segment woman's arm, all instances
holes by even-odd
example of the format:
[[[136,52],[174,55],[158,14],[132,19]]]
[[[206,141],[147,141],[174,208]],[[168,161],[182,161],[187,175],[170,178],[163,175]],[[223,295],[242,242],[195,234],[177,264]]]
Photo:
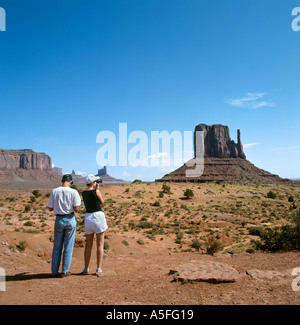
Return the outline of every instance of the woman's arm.
[[[104,200],[101,194],[99,189],[96,189],[96,194],[99,200],[101,205],[105,204],[104,203]]]

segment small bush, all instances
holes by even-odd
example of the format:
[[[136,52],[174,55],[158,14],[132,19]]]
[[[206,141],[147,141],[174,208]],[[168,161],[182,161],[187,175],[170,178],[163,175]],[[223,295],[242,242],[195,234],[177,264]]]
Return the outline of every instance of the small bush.
[[[24,211],[27,212],[31,211],[31,204],[30,206],[29,204],[25,206]]]
[[[160,207],[160,202],[159,201],[156,201],[151,205],[155,207]]]
[[[273,229],[268,228],[261,236],[261,241],[256,242],[256,249],[271,251],[286,250],[300,250],[300,211],[296,212],[291,218],[294,223],[294,226],[288,225],[284,225],[280,227]]]
[[[18,245],[16,246],[17,248],[20,252],[24,251],[27,246],[28,246],[26,241],[20,241]]]
[[[206,253],[210,255],[212,255],[217,252],[222,250],[224,246],[224,245],[215,238],[214,237],[210,237],[207,241],[206,246]]]
[[[275,199],[277,197],[275,193],[273,191],[269,191],[267,194],[267,197],[270,198]]]
[[[40,191],[38,190],[33,190],[32,193],[36,198],[41,196]]]
[[[294,202],[294,197],[293,196],[289,196],[288,201],[289,202]]]
[[[186,189],[184,192],[184,196],[188,199],[192,198],[193,196],[194,198],[194,192],[190,189]]]
[[[192,242],[191,247],[197,250],[198,252],[202,246],[202,243],[197,239],[193,239]]]
[[[142,239],[138,239],[137,242],[138,244],[143,245],[144,245],[144,241]]]
[[[109,250],[110,247],[108,242],[106,241],[104,241],[104,250]]]
[[[258,236],[262,236],[264,233],[264,228],[260,227],[252,227],[248,228],[248,230],[250,235]]]
[[[170,186],[166,184],[163,184],[162,187],[163,193],[170,194],[171,194]]]
[[[123,240],[122,243],[123,244],[126,246],[130,245],[129,244],[127,240]]]
[[[138,184],[142,183],[142,180],[138,179],[136,179],[131,183]]]
[[[27,221],[22,225],[25,226],[32,226],[35,224],[31,221]]]

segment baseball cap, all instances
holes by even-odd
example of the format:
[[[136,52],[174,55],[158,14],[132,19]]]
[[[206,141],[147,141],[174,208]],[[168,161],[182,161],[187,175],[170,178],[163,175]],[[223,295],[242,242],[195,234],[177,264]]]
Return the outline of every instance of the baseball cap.
[[[64,176],[63,174],[62,181],[62,182],[71,181],[72,181],[72,175],[70,174],[65,174]]]
[[[96,176],[92,174],[89,174],[86,178],[86,184],[90,184],[97,180],[101,179],[100,178],[99,176]]]

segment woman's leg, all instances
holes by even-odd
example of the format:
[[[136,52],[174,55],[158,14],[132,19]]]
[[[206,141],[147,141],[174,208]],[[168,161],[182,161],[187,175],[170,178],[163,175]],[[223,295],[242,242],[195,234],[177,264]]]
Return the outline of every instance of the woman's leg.
[[[85,267],[86,268],[88,268],[90,260],[91,254],[93,243],[94,233],[90,234],[86,234],[86,244],[84,253]]]
[[[96,234],[97,242],[97,269],[102,268],[103,257],[104,253],[104,232]]]

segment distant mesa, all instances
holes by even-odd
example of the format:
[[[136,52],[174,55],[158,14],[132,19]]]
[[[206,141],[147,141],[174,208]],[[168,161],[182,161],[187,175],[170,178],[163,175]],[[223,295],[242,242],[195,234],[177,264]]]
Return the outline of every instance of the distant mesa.
[[[101,178],[103,183],[106,184],[118,184],[129,183],[125,181],[120,179],[117,179],[111,176],[107,173],[107,166],[105,166],[101,169],[98,169],[98,173],[94,175],[102,177]],[[71,174],[74,182],[75,183],[85,183],[85,177],[80,175],[76,174],[74,170],[73,169]],[[53,171],[58,175],[61,177],[63,174],[62,169],[57,167],[53,167]]]
[[[59,178],[57,174],[52,171],[52,166],[51,157],[43,153],[36,152],[31,149],[22,149],[16,150],[0,149],[0,181],[21,181],[30,180],[48,182],[56,182]]]
[[[198,177],[186,177],[186,170],[194,167],[188,167],[186,163],[179,168],[161,178],[155,181],[162,182],[213,182],[236,183],[244,184],[249,183],[272,184],[300,184],[289,179],[283,179],[279,177],[255,166],[246,159],[241,141],[241,135],[240,130],[237,130],[237,144],[229,137],[229,130],[228,126],[218,124],[212,125],[200,124],[195,127],[194,138],[194,157],[196,157],[196,151],[199,146],[196,140],[196,131],[203,131],[204,139],[204,170],[202,175]]]
[[[123,184],[128,183],[128,182],[121,179],[117,179],[109,175],[107,171],[107,166],[105,166],[101,169],[98,169],[98,173],[95,175],[98,176],[102,179],[103,184],[104,183],[119,184]]]

